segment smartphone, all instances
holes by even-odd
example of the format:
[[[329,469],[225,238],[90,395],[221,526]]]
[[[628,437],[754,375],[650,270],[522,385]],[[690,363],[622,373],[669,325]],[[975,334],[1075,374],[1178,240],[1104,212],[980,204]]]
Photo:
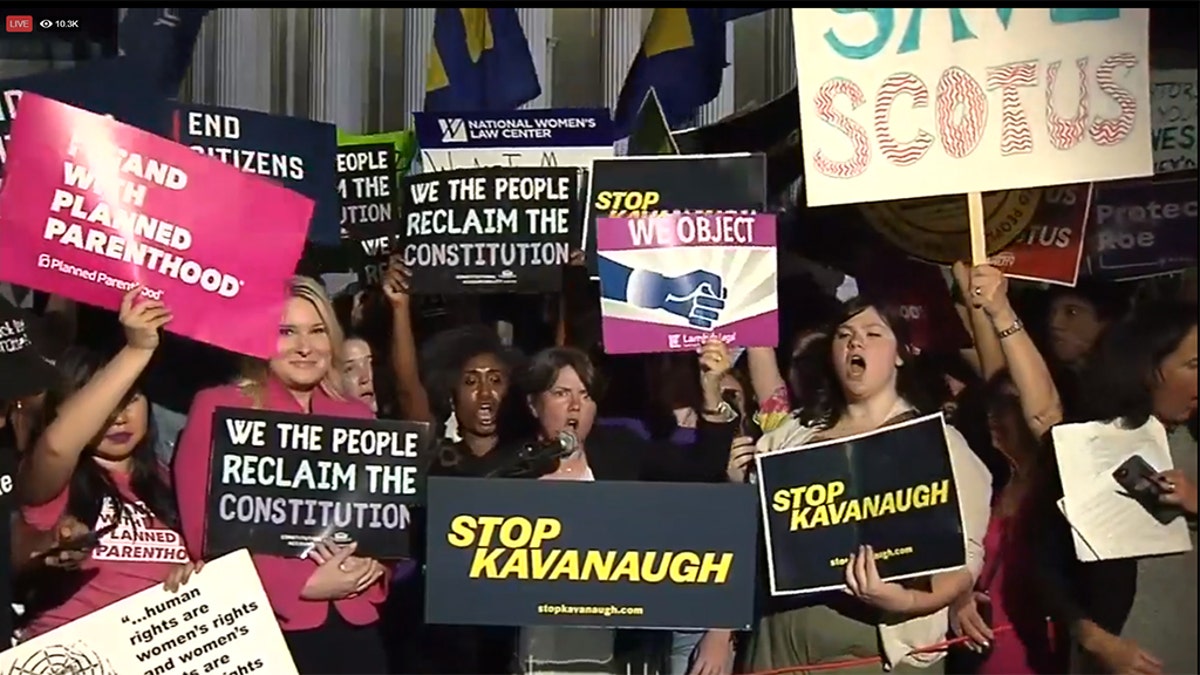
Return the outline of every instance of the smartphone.
[[[1142,457],[1135,454],[1122,463],[1112,474],[1114,479],[1126,492],[1143,506],[1158,521],[1163,524],[1168,524],[1179,515],[1179,508],[1160,503],[1160,497],[1168,491],[1155,478],[1159,472]]]

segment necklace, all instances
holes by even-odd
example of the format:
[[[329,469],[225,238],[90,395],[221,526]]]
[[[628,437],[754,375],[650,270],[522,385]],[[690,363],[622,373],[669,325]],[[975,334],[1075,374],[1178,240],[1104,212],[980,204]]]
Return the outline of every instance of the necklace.
[[[568,474],[572,474],[586,470],[587,465],[582,452],[576,452],[560,461],[558,469],[555,473]]]

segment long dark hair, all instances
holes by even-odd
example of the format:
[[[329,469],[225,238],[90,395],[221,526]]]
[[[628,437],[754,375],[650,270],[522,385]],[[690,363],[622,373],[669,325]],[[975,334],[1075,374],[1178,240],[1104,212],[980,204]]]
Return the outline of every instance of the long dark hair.
[[[146,506],[156,518],[172,529],[178,531],[179,523],[173,491],[164,479],[155,451],[156,434],[152,411],[148,400],[147,431],[132,451],[131,487],[136,498]],[[117,488],[110,473],[91,458],[94,448],[88,447],[77,463],[70,479],[66,513],[90,526],[96,522],[107,498],[111,500],[118,521],[124,517],[125,509],[133,507]],[[109,360],[103,354],[74,346],[67,349],[56,364],[63,376],[60,386],[48,392],[42,426],[34,436],[39,436],[56,417],[60,405],[89,381]],[[141,394],[142,389],[139,381],[116,409],[124,407],[133,397]]]
[[[837,327],[870,308],[874,308],[895,335],[898,352],[902,362],[896,377],[896,390],[899,396],[923,414],[936,410],[939,403],[931,399],[927,390],[927,381],[920,373],[912,351],[908,325],[895,304],[876,302],[862,296],[857,296],[843,304],[838,316],[801,355],[802,363],[797,364],[799,371],[812,380],[804,383],[796,394],[799,405],[795,415],[802,425],[827,429],[837,424],[846,408],[847,401],[832,362],[832,346]]]
[[[1139,304],[1131,314],[1109,326],[1101,336],[1081,377],[1081,390],[1088,394],[1080,399],[1074,421],[1121,421],[1129,428],[1141,427],[1154,414],[1153,393],[1161,362],[1177,349],[1188,333],[1197,326],[1197,306],[1191,303],[1162,300]]]

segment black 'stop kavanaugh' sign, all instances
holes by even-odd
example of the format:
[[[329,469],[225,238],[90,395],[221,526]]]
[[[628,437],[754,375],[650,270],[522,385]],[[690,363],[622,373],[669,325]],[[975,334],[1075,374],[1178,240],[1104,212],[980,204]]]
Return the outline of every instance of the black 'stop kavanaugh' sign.
[[[339,146],[337,154],[337,187],[341,202],[341,220],[342,234],[351,249],[351,258],[361,284],[371,286],[379,285],[395,241],[398,216],[395,145],[390,143]]]
[[[219,408],[213,414],[214,435],[204,549],[206,557],[215,557],[243,547],[260,554],[294,556],[303,554],[312,543],[326,537],[342,543],[357,542],[360,554],[383,558],[403,557],[409,553],[410,508],[423,501],[422,455],[431,437],[428,423],[343,418],[243,409]]]
[[[804,594],[843,588],[847,556],[864,544],[873,547],[879,572],[883,580],[898,580],[959,568],[965,564],[966,544],[954,475],[942,417],[936,414],[859,436],[758,455],[756,459],[771,591],[775,596]]]
[[[750,624],[753,612],[757,534],[753,486],[737,484],[544,481],[513,479],[446,478],[429,478],[427,529],[426,620],[431,623],[490,625],[547,625],[746,629]]]
[[[734,155],[627,157],[594,159],[590,173],[583,238],[588,270],[596,278],[596,235],[597,219],[607,217],[631,217],[636,214],[683,211],[739,211],[762,212],[766,209],[765,157],[760,154],[738,154]]]
[[[562,267],[568,262],[571,250],[579,248],[578,205],[579,170],[571,167],[496,167],[420,174],[406,178],[404,189],[404,213],[400,231],[400,250],[413,273],[412,284],[416,293],[555,292],[561,288]]]

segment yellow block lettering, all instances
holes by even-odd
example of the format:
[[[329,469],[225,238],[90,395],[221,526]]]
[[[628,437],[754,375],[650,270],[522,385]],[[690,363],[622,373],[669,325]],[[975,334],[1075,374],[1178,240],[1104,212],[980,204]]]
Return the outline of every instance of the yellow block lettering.
[[[732,567],[734,555],[728,552],[719,554],[706,551],[700,564],[698,583],[707,584],[707,583],[722,584],[726,583]]]
[[[700,556],[693,552],[687,551],[676,553],[672,556],[670,570],[670,577],[672,582],[677,583],[695,583],[699,572],[700,560]]]
[[[634,551],[628,551],[623,554],[618,564],[617,568],[609,578],[603,581],[618,581],[623,577],[632,582],[636,582],[640,581],[638,565],[638,553]]]
[[[474,529],[476,526],[475,518],[469,515],[459,515],[452,519],[450,526],[450,531],[447,535],[447,542],[453,546],[463,548],[471,546],[474,540]]]
[[[478,548],[475,552],[470,569],[468,573],[469,578],[481,578],[494,579],[500,577],[500,571],[498,566],[499,560],[504,553],[504,549],[497,549],[491,550],[484,548]]]

